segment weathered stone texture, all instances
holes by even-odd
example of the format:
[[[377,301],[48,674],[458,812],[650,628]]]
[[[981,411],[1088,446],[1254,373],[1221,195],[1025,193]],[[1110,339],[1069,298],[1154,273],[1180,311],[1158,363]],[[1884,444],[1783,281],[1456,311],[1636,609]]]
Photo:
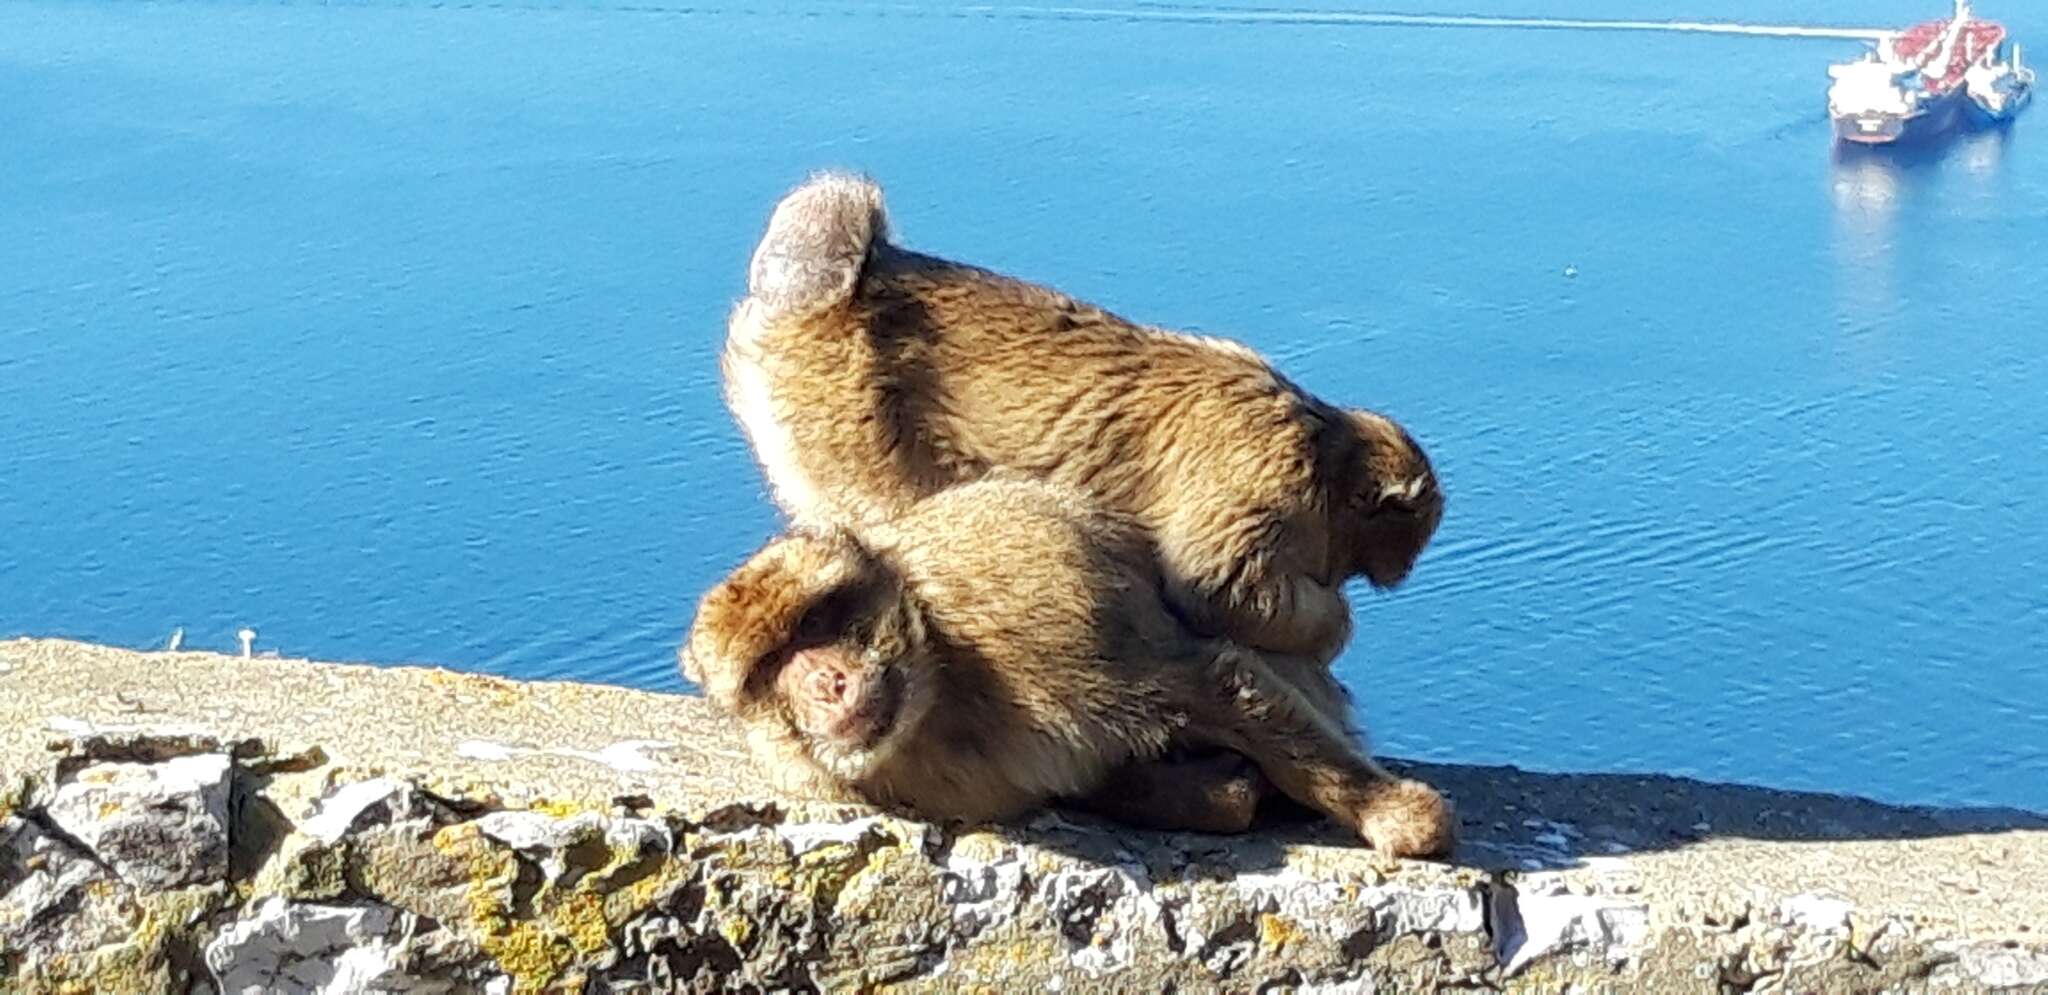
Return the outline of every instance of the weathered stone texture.
[[[79,841],[130,885],[151,892],[226,880],[228,869],[227,800],[231,758],[221,752],[171,757],[155,763],[95,762],[63,774],[44,810],[52,824]]]
[[[129,654],[71,643],[1,643],[0,762],[0,991],[282,993],[917,991],[975,992],[1780,991],[2048,991],[2040,886],[2048,835],[2027,813],[1946,813],[1662,779],[1579,779],[1601,790],[1504,769],[1424,769],[1458,796],[1469,839],[1455,864],[1389,863],[1315,825],[1284,825],[1242,838],[1128,832],[1057,811],[1007,827],[942,827],[865,810],[780,799],[748,780],[730,733],[692,699],[565,685],[523,685],[425,672]],[[92,706],[121,681],[156,714]],[[305,690],[337,680],[324,700],[333,721],[302,719]],[[376,704],[384,709],[366,731],[339,717]],[[684,717],[687,730],[634,723],[644,713]],[[467,720],[450,721],[441,693],[466,701]],[[409,714],[427,731],[404,740]],[[211,689],[182,701],[187,682]]]

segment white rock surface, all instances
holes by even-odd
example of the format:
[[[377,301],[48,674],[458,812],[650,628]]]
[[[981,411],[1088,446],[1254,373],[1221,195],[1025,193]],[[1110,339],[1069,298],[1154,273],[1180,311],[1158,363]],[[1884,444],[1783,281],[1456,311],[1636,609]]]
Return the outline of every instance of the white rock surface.
[[[353,830],[368,824],[383,824],[420,813],[415,791],[405,782],[389,778],[374,778],[344,785],[314,802],[309,813],[299,826],[300,833],[324,843],[334,843]]]
[[[273,897],[258,905],[251,916],[225,927],[204,952],[205,961],[223,995],[353,995],[366,992],[444,992],[448,986],[421,982],[406,975],[401,951],[412,926],[410,915],[382,905],[346,906],[291,902]]]
[[[10,816],[0,820],[0,961],[10,954],[42,960],[57,954],[80,952],[121,941],[124,920],[109,911],[122,900],[122,889],[107,870],[86,854],[45,831],[30,820]],[[5,978],[0,976],[0,991],[5,989]]]
[[[1933,980],[1958,990],[1981,986],[1998,990],[2039,990],[2048,987],[2048,954],[2016,945],[1975,942],[1952,942],[1940,945],[1955,957],[1954,961],[1939,968],[1930,975]]]
[[[1609,895],[1570,893],[1554,882],[1524,880],[1519,889],[1501,889],[1493,893],[1495,950],[1505,972],[1511,976],[1538,958],[1579,950],[1617,965],[1640,952],[1647,942],[1650,927],[1648,906],[1640,901]]]
[[[228,803],[232,762],[225,753],[176,756],[157,763],[106,762],[91,764],[73,772],[59,784],[46,810],[50,819],[137,888],[152,891],[224,881],[228,871]]]

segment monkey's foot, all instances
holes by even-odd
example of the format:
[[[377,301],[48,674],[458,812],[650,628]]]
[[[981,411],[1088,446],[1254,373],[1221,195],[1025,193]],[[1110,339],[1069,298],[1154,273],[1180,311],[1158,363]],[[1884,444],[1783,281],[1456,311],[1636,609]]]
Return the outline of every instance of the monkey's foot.
[[[1075,801],[1077,807],[1135,826],[1166,831],[1188,831],[1227,834],[1248,831],[1269,785],[1256,766],[1236,752],[1225,752],[1188,759],[1164,759],[1120,768],[1097,792]]]
[[[1416,780],[1392,780],[1374,791],[1359,813],[1358,828],[1360,835],[1376,850],[1391,857],[1428,857],[1449,855],[1455,845],[1456,821],[1452,806],[1433,788]]]
[[[1256,765],[1237,753],[1227,752],[1190,761],[1164,776],[1186,778],[1186,791],[1190,797],[1180,821],[1189,830],[1225,834],[1243,832],[1251,827],[1260,803],[1271,787]]]

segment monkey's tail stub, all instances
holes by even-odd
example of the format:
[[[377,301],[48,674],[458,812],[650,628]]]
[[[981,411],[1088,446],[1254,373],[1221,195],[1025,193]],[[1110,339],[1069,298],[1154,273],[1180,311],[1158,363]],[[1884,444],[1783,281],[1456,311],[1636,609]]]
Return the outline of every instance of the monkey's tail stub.
[[[840,306],[851,300],[872,245],[886,236],[886,218],[881,187],[866,177],[844,173],[818,173],[784,197],[777,205],[749,264],[748,289],[752,299],[774,316],[809,314]]]

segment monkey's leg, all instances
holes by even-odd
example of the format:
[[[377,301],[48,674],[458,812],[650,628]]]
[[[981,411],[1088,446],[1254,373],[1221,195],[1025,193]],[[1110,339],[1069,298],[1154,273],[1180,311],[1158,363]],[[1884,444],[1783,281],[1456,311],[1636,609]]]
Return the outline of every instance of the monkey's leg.
[[[1295,688],[1321,716],[1342,735],[1355,741],[1363,741],[1363,735],[1353,724],[1352,699],[1329,665],[1316,660],[1296,657],[1271,656],[1265,659],[1277,676]],[[1269,779],[1259,776],[1251,787],[1256,794],[1253,805],[1263,804],[1265,799],[1280,793]],[[1248,764],[1237,753],[1223,754]],[[1194,775],[1195,771],[1185,771],[1176,775]]]
[[[1418,781],[1396,778],[1370,760],[1296,688],[1256,656],[1234,647],[1224,647],[1210,666],[1208,677],[1190,690],[1199,716],[1190,734],[1208,737],[1251,758],[1281,791],[1353,828],[1381,853],[1405,857],[1447,854],[1455,843],[1455,821],[1450,804],[1432,788]]]
[[[1351,698],[1329,665],[1350,634],[1348,606],[1339,594],[1298,575],[1282,575],[1279,579],[1241,576],[1230,581],[1198,586],[1185,580],[1168,580],[1168,595],[1176,610],[1198,631],[1264,652],[1276,673],[1299,691],[1317,711],[1346,733],[1351,731]],[[1245,593],[1290,586],[1296,592],[1288,597],[1254,597],[1247,603]]]
[[[1268,666],[1282,679],[1292,686],[1326,719],[1343,734],[1354,739],[1364,738],[1352,723],[1352,700],[1348,691],[1337,678],[1330,665],[1311,658],[1276,656],[1266,657]]]
[[[1158,760],[1127,765],[1116,770],[1096,792],[1068,801],[1075,808],[1138,827],[1166,831],[1188,831],[1227,834],[1244,832],[1251,827],[1258,805],[1271,786],[1258,769],[1240,754],[1225,751],[1206,756]]]

